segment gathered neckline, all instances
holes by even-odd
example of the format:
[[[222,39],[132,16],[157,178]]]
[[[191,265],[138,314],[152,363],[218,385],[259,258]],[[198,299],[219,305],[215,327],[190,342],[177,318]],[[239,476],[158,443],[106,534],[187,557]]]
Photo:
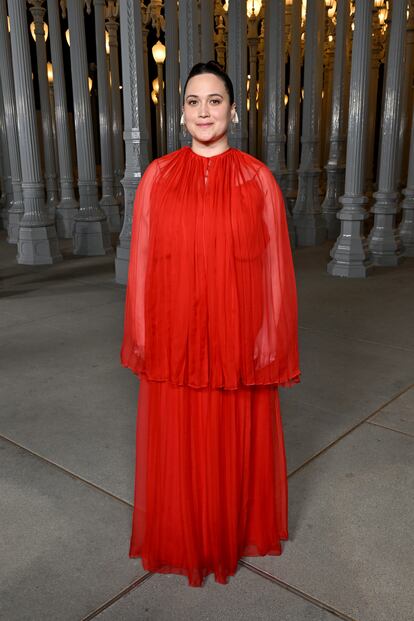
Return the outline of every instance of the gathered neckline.
[[[222,152],[214,155],[209,156],[205,156],[197,153],[188,145],[187,144],[185,148],[186,148],[195,156],[205,160],[216,159],[222,157],[230,151],[232,151],[234,148],[230,146],[229,148]]]

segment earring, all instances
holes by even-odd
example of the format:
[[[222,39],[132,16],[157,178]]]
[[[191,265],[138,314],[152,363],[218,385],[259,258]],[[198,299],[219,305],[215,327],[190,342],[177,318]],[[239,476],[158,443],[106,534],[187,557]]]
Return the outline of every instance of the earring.
[[[181,130],[182,128],[182,134],[185,139],[187,136],[187,130],[184,121],[184,113],[182,113],[180,120]]]
[[[237,111],[236,111],[233,118],[233,124],[235,124],[239,123],[239,119],[238,116]]]

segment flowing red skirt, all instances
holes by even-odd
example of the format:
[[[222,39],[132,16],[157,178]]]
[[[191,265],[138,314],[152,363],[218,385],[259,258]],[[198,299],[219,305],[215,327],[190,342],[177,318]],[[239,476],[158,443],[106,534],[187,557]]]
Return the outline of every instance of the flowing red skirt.
[[[136,463],[134,508],[129,557],[141,557],[143,568],[151,572],[187,575],[189,586],[202,586],[203,578],[214,572],[216,582],[227,584],[228,576],[235,575],[239,558],[243,556],[281,555],[281,540],[288,539],[288,494],[285,449],[277,386],[251,386],[235,390],[199,389],[152,381],[141,378],[139,391],[136,436]]]

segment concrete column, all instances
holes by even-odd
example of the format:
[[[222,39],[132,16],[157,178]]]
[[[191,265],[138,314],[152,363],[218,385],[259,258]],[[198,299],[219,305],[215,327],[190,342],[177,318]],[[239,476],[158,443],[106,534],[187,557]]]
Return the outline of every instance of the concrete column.
[[[55,160],[53,135],[48,83],[47,76],[47,62],[44,23],[45,8],[43,8],[43,0],[28,0],[31,5],[30,9],[35,23],[36,49],[38,81],[41,111],[44,161],[44,176],[45,180],[48,206],[51,217],[55,218],[55,210],[59,200]]]
[[[378,18],[378,13],[379,9],[376,8],[372,10],[372,19],[373,21],[372,32],[371,69],[369,99],[369,107],[370,113],[367,120],[368,124],[367,139],[366,166],[366,191],[369,197],[371,197],[374,187],[375,170],[374,169],[374,147],[376,120],[379,74],[380,66],[384,59],[385,39],[383,32],[383,27]]]
[[[266,2],[265,17],[265,102],[266,128],[264,150],[264,161],[275,176],[282,190],[286,192],[286,180],[287,172],[284,154],[286,138],[284,129],[285,123],[285,109],[284,105],[285,85],[285,4],[284,0],[276,0],[271,4]]]
[[[399,236],[395,223],[398,206],[397,173],[398,147],[403,72],[404,68],[405,54],[406,0],[395,0],[393,4],[387,64],[382,129],[382,137],[380,155],[380,165],[378,181],[378,191],[374,193],[375,203],[371,210],[374,215],[374,224],[369,236],[369,248],[374,264],[390,266],[399,264],[402,260]]]
[[[2,92],[2,85],[0,79],[0,158],[1,162],[0,173],[0,178],[2,190],[0,205],[0,213],[2,226],[6,231],[8,227],[8,213],[13,204],[12,180],[6,130],[5,117]]]
[[[97,63],[100,140],[101,158],[102,192],[102,197],[100,201],[100,205],[107,217],[109,232],[119,232],[121,229],[120,223],[119,204],[114,195],[114,185],[111,128],[110,91],[106,57],[105,42],[105,22],[104,18],[105,0],[94,0],[95,12],[95,28]]]
[[[398,149],[397,172],[397,189],[403,188],[406,181],[407,167],[409,158],[410,144],[410,128],[411,114],[414,103],[414,91],[413,87],[414,73],[414,0],[410,4],[410,10],[409,19],[406,25],[406,48],[404,74],[403,78],[402,103],[400,118]]]
[[[21,160],[24,213],[20,221],[17,259],[18,263],[30,265],[49,264],[61,260],[54,223],[50,220],[45,203],[45,196],[40,167],[40,155],[37,132],[33,86],[31,72],[31,65],[27,23],[26,4],[25,0],[14,0],[8,3],[11,27],[11,44],[17,115],[19,145]]]
[[[332,92],[332,109],[330,127],[328,163],[325,167],[327,174],[327,185],[325,198],[322,204],[322,210],[326,223],[328,239],[336,239],[340,231],[340,223],[337,216],[340,207],[339,198],[344,193],[346,146],[346,119],[345,112],[347,108],[346,99],[349,94],[349,83],[347,66],[349,33],[349,7],[345,2],[339,2],[337,12],[336,36]]]
[[[335,276],[354,277],[363,277],[367,276],[372,266],[367,253],[367,243],[363,235],[363,222],[367,216],[365,206],[369,200],[364,194],[365,160],[367,141],[367,121],[368,117],[370,64],[371,58],[371,29],[372,1],[356,2],[355,19],[355,26],[352,50],[347,143],[345,180],[345,194],[338,199],[343,206],[338,215],[341,223],[341,232],[331,252],[332,261],[327,266],[328,273]]]
[[[258,30],[259,26],[259,15],[255,13],[248,17],[247,22],[248,69],[249,81],[249,90],[248,99],[249,103],[248,118],[248,148],[251,155],[257,157],[257,113],[256,104],[257,82],[257,74],[259,34]]]
[[[70,37],[70,45],[71,67],[75,123],[76,143],[78,167],[78,182],[80,201],[80,208],[74,219],[74,254],[93,256],[106,254],[111,248],[108,227],[105,214],[99,206],[96,176],[96,167],[91,109],[88,87],[88,75],[83,8],[83,0],[67,0],[67,6]]]
[[[214,0],[202,0],[200,4],[200,15],[201,35],[201,39],[200,43],[201,47],[201,61],[206,62],[215,58],[214,51]]]
[[[399,231],[400,238],[403,246],[403,256],[414,257],[414,108],[412,114],[411,138],[410,145],[409,162],[407,182],[407,186],[402,192],[404,196],[404,199],[401,205],[403,215]]]
[[[153,158],[152,136],[151,115],[152,99],[150,93],[152,90],[152,81],[149,80],[149,70],[148,66],[149,58],[149,54],[151,57],[151,62],[153,61],[152,56],[152,50],[148,54],[148,38],[149,30],[147,26],[151,21],[151,17],[147,14],[142,20],[142,33],[143,53],[144,75],[145,99],[145,115],[147,123],[147,135],[149,136],[148,149],[150,162]],[[156,127],[159,127],[159,107],[158,103],[155,107],[156,121]],[[156,139],[157,145],[156,150],[159,155],[160,151],[160,136],[158,131],[156,134]],[[175,10],[177,14],[177,6]]]
[[[180,61],[180,80],[181,90],[180,111],[184,93],[184,86],[189,72],[194,64],[200,61],[200,53],[199,55],[200,46],[198,24],[198,10],[197,3],[192,0],[181,0],[179,3],[179,39]],[[190,145],[192,140],[188,132],[185,137],[181,130],[180,139],[182,145]]]
[[[61,197],[56,209],[56,225],[58,236],[62,238],[73,238],[74,218],[78,211],[79,205],[75,197],[72,167],[72,152],[69,134],[69,126],[62,47],[59,8],[55,0],[47,0],[50,44],[53,69],[53,98],[55,106],[55,120],[60,179]]]
[[[266,3],[265,16],[265,91],[264,100],[266,123],[265,128],[264,161],[274,175],[285,195],[287,187],[287,172],[285,160],[285,107],[284,103],[285,87],[285,0],[276,0],[273,4]],[[285,206],[292,246],[295,246],[295,236],[292,219],[286,202]]]
[[[119,25],[117,20],[118,12],[118,5],[116,0],[108,0],[106,11],[106,26],[109,36],[111,87],[112,140],[113,156],[114,178],[114,188],[115,196],[122,204],[124,199],[121,181],[124,174],[125,163],[124,158],[123,128],[122,121],[122,111],[120,87],[118,32]]]
[[[116,282],[123,284],[127,283],[133,207],[136,189],[142,175],[149,162],[147,125],[144,96],[146,92],[142,88],[142,81],[144,74],[141,19],[140,5],[134,0],[123,0],[120,5],[121,47],[123,84],[124,117],[125,121],[124,137],[126,152],[126,162],[125,175],[123,179],[125,212],[123,226],[120,235],[115,259]]]
[[[329,148],[329,138],[331,130],[332,96],[333,84],[333,69],[336,44],[335,28],[331,18],[328,16],[328,9],[325,9],[325,25],[323,51],[323,84],[322,89],[323,91],[321,117],[321,136],[320,157],[319,166],[323,168],[328,158]]]
[[[12,204],[8,206],[8,242],[17,244],[18,240],[19,224],[24,212],[23,197],[21,184],[22,178],[17,123],[16,105],[11,50],[10,37],[7,26],[7,13],[5,0],[0,0],[0,58],[3,60],[0,63],[0,77],[3,95],[6,133],[7,137],[8,151],[12,190]],[[8,165],[4,160],[4,166]]]
[[[264,153],[264,148],[263,144],[266,131],[264,120],[263,108],[264,106],[265,80],[265,35],[264,20],[261,20],[258,47],[257,51],[258,63],[258,82],[259,86],[258,93],[258,106],[257,121],[258,125],[257,144],[258,159],[263,159]],[[287,52],[285,55],[287,60]]]
[[[166,26],[165,33],[166,55],[165,64],[166,76],[165,80],[166,96],[166,119],[167,141],[167,152],[172,152],[180,147],[180,139],[179,134],[180,128],[181,106],[179,88],[179,83],[180,67],[178,53],[178,22],[177,5],[176,0],[165,0],[165,18]]]
[[[300,126],[300,95],[301,73],[301,0],[293,0],[291,7],[286,7],[291,10],[290,17],[291,26],[289,87],[290,87],[288,112],[287,131],[287,181],[286,196],[289,206],[292,210],[296,201],[298,186],[298,179],[297,170],[299,166]]]
[[[231,79],[233,84],[236,106],[239,120],[229,137],[229,142],[232,146],[247,152],[248,148],[248,133],[247,98],[246,86],[247,78],[247,22],[246,3],[230,1],[228,13],[228,32],[227,55],[227,71]]]
[[[297,244],[299,246],[312,246],[322,243],[326,238],[326,226],[322,214],[319,196],[319,188],[320,170],[319,166],[320,152],[320,129],[322,97],[323,40],[325,12],[325,4],[323,0],[307,0],[306,21],[303,116],[301,141],[302,145],[301,161],[299,171],[299,186],[298,195],[293,212]]]

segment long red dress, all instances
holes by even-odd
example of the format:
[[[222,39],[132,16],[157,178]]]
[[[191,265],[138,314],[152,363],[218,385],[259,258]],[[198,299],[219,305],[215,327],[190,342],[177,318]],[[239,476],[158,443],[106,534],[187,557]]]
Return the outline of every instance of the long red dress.
[[[129,557],[141,557],[143,568],[151,572],[186,574],[190,586],[202,586],[204,576],[214,572],[216,582],[224,583],[236,572],[239,557],[282,553],[281,540],[288,539],[286,458],[279,404],[278,385],[288,386],[300,381],[297,336],[297,304],[295,278],[282,193],[270,170],[256,158],[234,147],[214,156],[201,156],[187,146],[152,161],[142,176],[135,197],[121,362],[140,377],[136,434],[136,463],[134,509]]]

